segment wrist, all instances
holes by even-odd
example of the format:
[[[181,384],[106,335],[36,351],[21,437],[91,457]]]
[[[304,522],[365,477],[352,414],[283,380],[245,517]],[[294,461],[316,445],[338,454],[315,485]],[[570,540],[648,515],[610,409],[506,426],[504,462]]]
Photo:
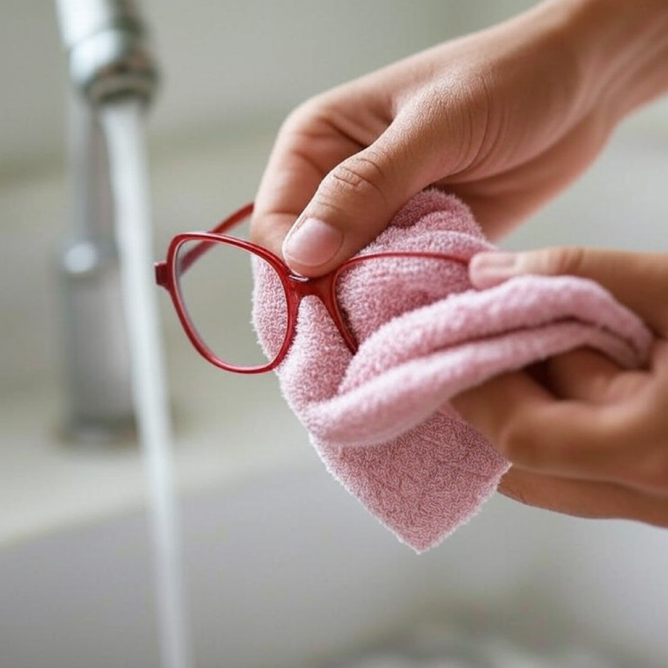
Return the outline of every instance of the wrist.
[[[610,115],[613,122],[617,122],[633,110],[668,91],[668,0],[554,0],[546,4],[567,11],[563,27],[564,36],[573,46],[583,74],[583,81],[593,105]]]

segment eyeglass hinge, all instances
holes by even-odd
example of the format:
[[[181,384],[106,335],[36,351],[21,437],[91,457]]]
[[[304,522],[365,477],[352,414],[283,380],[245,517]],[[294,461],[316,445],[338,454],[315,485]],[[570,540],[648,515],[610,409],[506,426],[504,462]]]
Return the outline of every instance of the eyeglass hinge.
[[[155,280],[158,285],[167,288],[167,267],[165,262],[158,262],[154,264],[155,274]]]

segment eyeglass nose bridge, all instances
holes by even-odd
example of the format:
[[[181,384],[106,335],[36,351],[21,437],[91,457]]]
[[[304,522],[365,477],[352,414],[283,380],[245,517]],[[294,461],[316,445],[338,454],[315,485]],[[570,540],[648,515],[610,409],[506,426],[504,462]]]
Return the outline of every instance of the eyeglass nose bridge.
[[[315,296],[322,302],[343,338],[350,351],[354,354],[357,350],[357,341],[345,322],[339,309],[333,287],[337,271],[317,278],[310,278],[292,274],[288,275],[288,283],[293,296],[295,309],[297,309],[303,297],[310,296]]]
[[[288,279],[289,285],[291,290],[298,295],[300,299],[306,296],[316,296],[320,298],[324,301],[327,294],[331,293],[331,287],[333,276],[330,274],[324,276],[313,278],[306,277],[294,274],[289,274]]]

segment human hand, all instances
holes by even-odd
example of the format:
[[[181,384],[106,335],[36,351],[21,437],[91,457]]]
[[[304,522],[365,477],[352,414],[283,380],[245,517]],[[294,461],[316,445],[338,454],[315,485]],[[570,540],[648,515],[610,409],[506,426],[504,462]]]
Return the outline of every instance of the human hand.
[[[626,113],[668,86],[668,61],[668,4],[663,0],[551,0],[501,25],[436,47],[316,97],[294,111],[280,131],[258,193],[252,229],[253,240],[284,256],[291,268],[309,277],[329,272],[372,240],[410,197],[429,185],[437,185],[462,197],[490,237],[498,237],[573,180],[597,156],[611,130]],[[282,244],[291,227],[290,244]]]
[[[648,369],[624,371],[598,352],[583,349],[553,358],[540,366],[537,373],[519,372],[500,376],[455,398],[454,407],[487,438],[513,466],[503,478],[499,488],[502,493],[527,504],[579,516],[628,518],[668,527],[668,253],[649,254],[569,248],[556,248],[519,254],[487,253],[476,255],[470,264],[470,277],[475,286],[484,289],[519,274],[574,275],[592,279],[604,286],[622,303],[636,312],[657,335]]]

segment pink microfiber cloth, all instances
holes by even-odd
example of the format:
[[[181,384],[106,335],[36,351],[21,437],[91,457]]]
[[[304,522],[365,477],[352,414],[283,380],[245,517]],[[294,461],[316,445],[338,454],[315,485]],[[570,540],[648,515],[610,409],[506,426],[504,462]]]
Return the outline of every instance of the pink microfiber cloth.
[[[520,276],[492,289],[477,291],[470,285],[466,264],[475,253],[492,249],[464,203],[435,189],[419,193],[399,211],[388,228],[361,254],[391,251],[427,251],[454,255],[463,262],[397,258],[361,263],[347,273],[337,296],[360,346],[353,356],[319,299],[310,295],[301,304],[294,343],[278,369],[282,391],[293,410],[308,430],[313,443],[331,473],[401,540],[420,552],[431,548],[472,517],[492,494],[509,465],[482,436],[447,404],[452,397],[497,375],[585,345],[601,351],[625,368],[643,365],[653,337],[641,321],[595,282],[573,277]],[[275,351],[284,337],[274,307],[282,301],[277,282],[255,267],[254,323],[265,351]]]

